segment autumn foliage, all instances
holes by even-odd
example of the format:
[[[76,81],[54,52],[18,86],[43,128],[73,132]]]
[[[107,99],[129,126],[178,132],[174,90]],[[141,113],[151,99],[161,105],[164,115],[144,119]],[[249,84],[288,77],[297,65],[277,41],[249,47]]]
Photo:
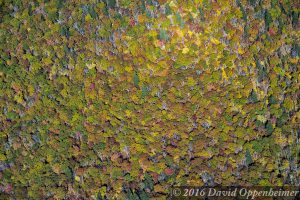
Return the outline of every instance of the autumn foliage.
[[[68,1],[58,0],[0,0],[0,186],[0,199],[114,199],[165,199],[171,186],[236,185],[300,185],[299,155],[300,121],[300,76],[299,1],[295,0],[149,0],[72,0]]]

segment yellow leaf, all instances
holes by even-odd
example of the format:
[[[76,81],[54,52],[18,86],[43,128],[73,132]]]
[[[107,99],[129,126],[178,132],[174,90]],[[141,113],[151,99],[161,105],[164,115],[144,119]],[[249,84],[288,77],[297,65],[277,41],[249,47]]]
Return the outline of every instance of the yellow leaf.
[[[125,113],[127,117],[131,117],[132,111],[130,110],[126,110]]]
[[[238,53],[240,54],[244,54],[245,51],[241,48],[238,48]]]
[[[46,157],[47,162],[49,162],[49,163],[53,161],[53,159],[54,159],[52,154],[48,154]]]
[[[106,189],[107,190],[106,186],[102,186],[100,189],[100,193],[103,197],[106,193]]]
[[[197,18],[198,14],[197,12],[194,13],[193,11],[191,14],[193,18]]]
[[[172,0],[169,4],[170,7],[173,8],[177,8],[177,6]]]
[[[223,67],[222,69],[222,77],[226,80],[228,80],[227,74],[226,73]]]
[[[195,44],[198,46],[200,46],[202,43],[200,39],[196,39]]]
[[[265,123],[267,120],[265,116],[261,115],[257,115],[257,120],[262,121],[260,122]]]
[[[80,177],[76,175],[75,177],[75,181],[79,182],[80,181]]]
[[[294,64],[297,64],[299,62],[299,58],[289,58],[289,61]]]
[[[161,186],[162,185],[156,184],[154,187],[154,191],[158,193],[159,192],[163,193],[167,190]]]
[[[90,64],[86,64],[86,66],[89,68],[87,69],[91,69],[95,68],[96,64],[94,63]]]
[[[6,156],[5,155],[0,153],[0,161],[2,161],[6,160]]]
[[[196,82],[192,77],[188,77],[187,82],[188,86],[190,86],[190,87],[195,85],[196,83]]]
[[[217,45],[221,43],[220,42],[218,39],[214,38],[212,38],[211,41],[212,43]]]
[[[92,18],[90,14],[88,14],[85,16],[85,20],[88,22],[92,20]]]
[[[22,104],[23,100],[23,98],[22,93],[20,93],[14,96],[14,100],[19,103]]]
[[[183,54],[187,54],[189,51],[190,50],[186,47],[184,48],[183,48],[182,52]]]
[[[50,57],[46,57],[48,58],[43,59],[44,64],[48,65],[53,63],[52,62],[52,61]]]
[[[32,85],[28,85],[28,92],[31,97],[34,93],[34,87]]]
[[[126,66],[125,69],[126,72],[132,72],[133,70],[134,69],[130,66]]]
[[[212,157],[212,153],[209,151],[204,150],[202,151],[197,153],[194,155],[201,157],[207,158],[211,158]]]
[[[180,38],[184,37],[184,34],[182,30],[179,29],[175,32],[177,32],[179,38]]]
[[[292,77],[287,71],[285,74],[290,80]]]

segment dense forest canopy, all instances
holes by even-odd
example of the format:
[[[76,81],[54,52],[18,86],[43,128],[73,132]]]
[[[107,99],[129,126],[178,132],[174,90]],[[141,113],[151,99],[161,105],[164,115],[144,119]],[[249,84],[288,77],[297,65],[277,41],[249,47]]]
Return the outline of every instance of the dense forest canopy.
[[[90,1],[64,0],[0,0],[0,151],[0,196],[9,199],[165,199],[171,186],[236,185],[300,185],[300,172],[299,163],[300,113],[299,109],[300,79],[299,57],[300,53],[299,20],[300,3],[296,0],[151,0],[96,0]]]

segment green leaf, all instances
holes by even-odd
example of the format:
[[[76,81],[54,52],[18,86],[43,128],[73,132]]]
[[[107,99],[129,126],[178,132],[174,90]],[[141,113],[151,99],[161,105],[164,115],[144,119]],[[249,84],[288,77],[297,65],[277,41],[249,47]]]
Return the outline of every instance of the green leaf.
[[[265,126],[265,128],[267,131],[268,135],[271,135],[272,134],[274,130],[271,122],[268,120]]]
[[[139,88],[139,84],[140,80],[137,72],[135,70],[133,78],[134,84],[136,88]]]
[[[247,148],[245,156],[246,161],[246,165],[248,166],[252,164],[253,162],[251,155],[249,150]]]
[[[161,40],[167,41],[168,39],[169,38],[167,33],[166,30],[161,29],[160,31],[159,38]]]
[[[257,103],[258,101],[257,95],[255,91],[253,90],[252,90],[248,99],[249,101],[249,102],[253,103]]]

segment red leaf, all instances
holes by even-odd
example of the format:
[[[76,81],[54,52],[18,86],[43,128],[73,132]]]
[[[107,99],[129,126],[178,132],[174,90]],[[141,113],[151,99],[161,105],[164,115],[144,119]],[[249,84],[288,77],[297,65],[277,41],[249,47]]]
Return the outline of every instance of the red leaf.
[[[169,176],[173,174],[174,172],[174,170],[170,168],[166,168],[165,171],[166,175],[170,175]]]

